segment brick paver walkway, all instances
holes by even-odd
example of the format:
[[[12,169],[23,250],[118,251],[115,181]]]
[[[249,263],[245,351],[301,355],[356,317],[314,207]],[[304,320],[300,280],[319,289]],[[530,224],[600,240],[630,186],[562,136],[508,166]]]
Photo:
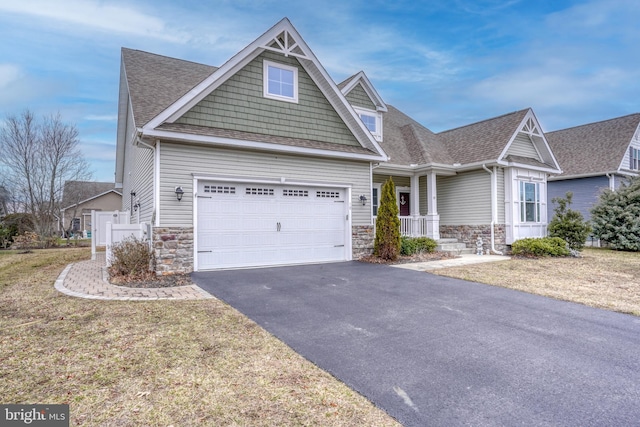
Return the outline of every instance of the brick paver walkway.
[[[97,253],[96,260],[82,261],[68,265],[55,282],[55,289],[70,296],[93,299],[114,300],[144,300],[175,299],[188,300],[214,298],[210,294],[195,285],[159,288],[131,288],[109,284],[104,270],[105,262],[105,253]]]

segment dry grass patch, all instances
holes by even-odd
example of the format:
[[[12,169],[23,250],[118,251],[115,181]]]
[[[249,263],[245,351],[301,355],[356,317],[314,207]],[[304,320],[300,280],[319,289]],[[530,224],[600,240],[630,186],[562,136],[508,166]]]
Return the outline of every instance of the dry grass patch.
[[[640,316],[640,253],[624,252],[601,249],[588,249],[583,250],[583,258],[560,258],[516,259],[500,262],[473,265],[436,270],[435,274],[504,287],[587,305]]]
[[[90,257],[87,249],[36,251],[32,254],[0,253],[0,391],[3,403],[70,403],[71,425],[163,426],[236,425],[266,426],[279,425],[326,425],[331,426],[398,425],[395,421],[364,398],[306,360],[232,308],[218,300],[126,302],[85,300],[69,297],[55,291],[52,284],[67,263]]]

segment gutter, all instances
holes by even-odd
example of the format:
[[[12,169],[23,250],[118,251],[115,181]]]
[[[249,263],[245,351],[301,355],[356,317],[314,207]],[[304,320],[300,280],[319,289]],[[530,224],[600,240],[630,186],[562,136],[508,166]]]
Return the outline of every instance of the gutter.
[[[491,214],[492,218],[490,228],[491,226],[491,251],[499,255],[503,255],[503,252],[496,250],[495,245],[495,233],[494,229],[496,221],[497,213],[497,173],[496,166],[493,166],[493,172],[485,166],[487,165],[483,163],[482,168],[490,174],[491,178]]]

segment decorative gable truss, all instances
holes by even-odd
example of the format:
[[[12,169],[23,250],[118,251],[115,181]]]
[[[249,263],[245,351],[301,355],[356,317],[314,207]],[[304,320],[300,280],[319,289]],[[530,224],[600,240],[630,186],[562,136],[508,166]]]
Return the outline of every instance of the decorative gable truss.
[[[182,139],[222,145],[281,151],[309,152],[310,154],[357,158],[374,161],[386,161],[388,157],[358,115],[288,19],[284,18],[252,43],[237,54],[141,128],[144,137],[155,138]],[[327,149],[302,149],[290,146],[251,140],[241,140],[211,135],[182,134],[175,129],[162,129],[162,125],[173,124],[203,100],[265,51],[281,54],[285,58],[294,57],[302,68],[321,92],[359,144],[372,154],[361,154],[338,152]],[[287,88],[289,84],[295,85],[296,78],[291,67],[284,66],[274,68],[273,78],[265,75],[265,84],[273,83],[275,88],[271,93],[265,88],[265,97],[297,103],[297,87]],[[265,73],[270,72],[265,64]]]
[[[339,85],[342,86],[341,91],[353,107],[367,128],[378,141],[383,141],[383,125],[382,114],[388,111],[386,105],[363,71],[361,71]]]
[[[560,167],[550,147],[532,110],[529,110],[523,119],[518,129],[513,135],[499,157],[497,162],[510,166],[525,166],[525,168],[543,170],[549,173],[560,173]]]

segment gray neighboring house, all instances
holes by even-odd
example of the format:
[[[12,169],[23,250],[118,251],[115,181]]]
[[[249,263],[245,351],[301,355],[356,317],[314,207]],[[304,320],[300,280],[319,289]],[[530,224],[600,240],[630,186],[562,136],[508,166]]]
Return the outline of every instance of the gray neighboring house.
[[[91,230],[91,211],[113,211],[121,209],[122,205],[122,194],[120,190],[116,188],[115,183],[111,182],[81,181],[67,181],[64,186],[61,204],[61,225],[59,222],[59,230],[64,237],[67,231],[71,233],[81,233],[85,235]]]
[[[640,172],[640,113],[621,117],[547,133],[547,139],[562,168],[563,173],[549,177],[548,190],[548,200],[549,220],[553,217],[553,204],[551,200],[555,197],[564,197],[568,191],[574,192],[572,208],[581,212],[586,220],[590,220],[590,209],[596,204],[603,189],[616,189],[626,177],[637,176]]]
[[[153,241],[159,273],[350,260],[371,253],[381,184],[390,176],[395,180],[402,230],[404,235],[455,238],[472,246],[479,235],[497,251],[520,238],[546,236],[546,178],[561,171],[531,108],[436,134],[393,107],[386,105],[363,71],[336,85],[289,20],[285,18],[218,68],[130,49],[122,50],[116,166],[116,181],[123,194],[135,194],[135,198],[123,197],[122,210],[138,209],[131,222],[147,222],[153,226]]]

